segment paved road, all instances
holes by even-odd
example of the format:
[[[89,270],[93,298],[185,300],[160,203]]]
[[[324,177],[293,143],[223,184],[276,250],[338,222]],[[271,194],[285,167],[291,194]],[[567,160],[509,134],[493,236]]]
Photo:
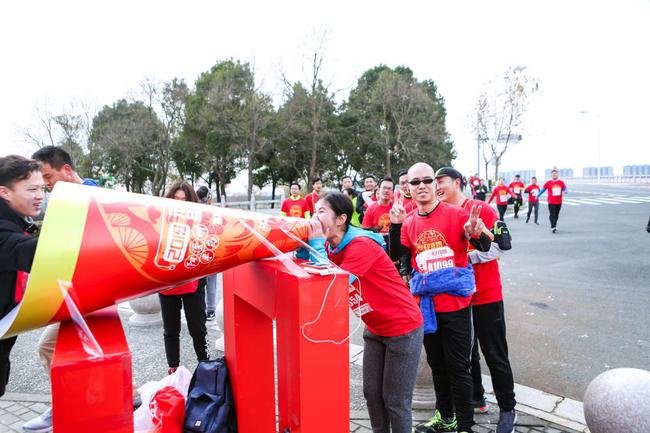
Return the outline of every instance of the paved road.
[[[572,185],[568,182],[570,205],[563,205],[556,234],[551,234],[547,206],[540,206],[540,227],[520,219],[507,219],[513,235],[513,248],[501,261],[507,312],[508,334],[515,380],[525,385],[581,400],[587,385],[599,373],[614,367],[633,367],[650,369],[650,240],[650,235],[645,230],[650,214],[650,186],[616,185]]]

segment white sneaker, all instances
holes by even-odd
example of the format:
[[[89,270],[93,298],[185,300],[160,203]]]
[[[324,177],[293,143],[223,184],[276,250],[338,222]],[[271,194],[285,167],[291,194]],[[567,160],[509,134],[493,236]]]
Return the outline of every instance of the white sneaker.
[[[22,427],[24,432],[33,433],[48,433],[53,431],[52,422],[52,409],[48,408],[44,413],[37,417],[25,423]]]

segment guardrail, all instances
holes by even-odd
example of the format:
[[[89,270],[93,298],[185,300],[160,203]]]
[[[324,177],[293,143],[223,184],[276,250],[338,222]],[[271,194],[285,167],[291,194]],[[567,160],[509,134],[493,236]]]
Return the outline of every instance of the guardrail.
[[[253,211],[267,210],[271,210],[271,209],[279,211],[281,205],[285,198],[283,194],[280,198],[272,200],[257,200],[253,197],[251,201],[229,201],[217,203],[214,203],[215,206],[231,208],[246,209]]]
[[[650,175],[629,175],[625,176],[600,176],[600,183],[650,183]],[[594,176],[590,177],[578,177],[568,178],[569,181],[573,183],[598,183],[598,177]]]

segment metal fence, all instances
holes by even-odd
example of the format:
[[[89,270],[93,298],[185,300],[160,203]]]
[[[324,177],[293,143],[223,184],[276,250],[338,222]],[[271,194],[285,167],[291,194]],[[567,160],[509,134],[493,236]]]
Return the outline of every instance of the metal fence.
[[[627,175],[623,176],[600,176],[600,183],[630,183],[641,184],[650,183],[650,175]],[[590,176],[588,177],[575,177],[567,179],[572,183],[598,183],[598,176]]]
[[[279,198],[272,200],[256,200],[254,196],[250,201],[229,201],[218,203],[214,203],[215,206],[240,209],[245,209],[257,212],[261,212],[275,214],[279,214],[281,205],[285,198],[283,194]]]

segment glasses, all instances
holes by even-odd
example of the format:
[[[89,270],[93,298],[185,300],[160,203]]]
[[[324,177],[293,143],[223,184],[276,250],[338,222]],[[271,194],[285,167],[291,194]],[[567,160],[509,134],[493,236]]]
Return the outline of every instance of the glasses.
[[[430,177],[420,179],[416,178],[409,181],[409,184],[413,186],[417,186],[421,183],[423,183],[426,185],[428,185],[433,183],[435,179],[434,179]]]

